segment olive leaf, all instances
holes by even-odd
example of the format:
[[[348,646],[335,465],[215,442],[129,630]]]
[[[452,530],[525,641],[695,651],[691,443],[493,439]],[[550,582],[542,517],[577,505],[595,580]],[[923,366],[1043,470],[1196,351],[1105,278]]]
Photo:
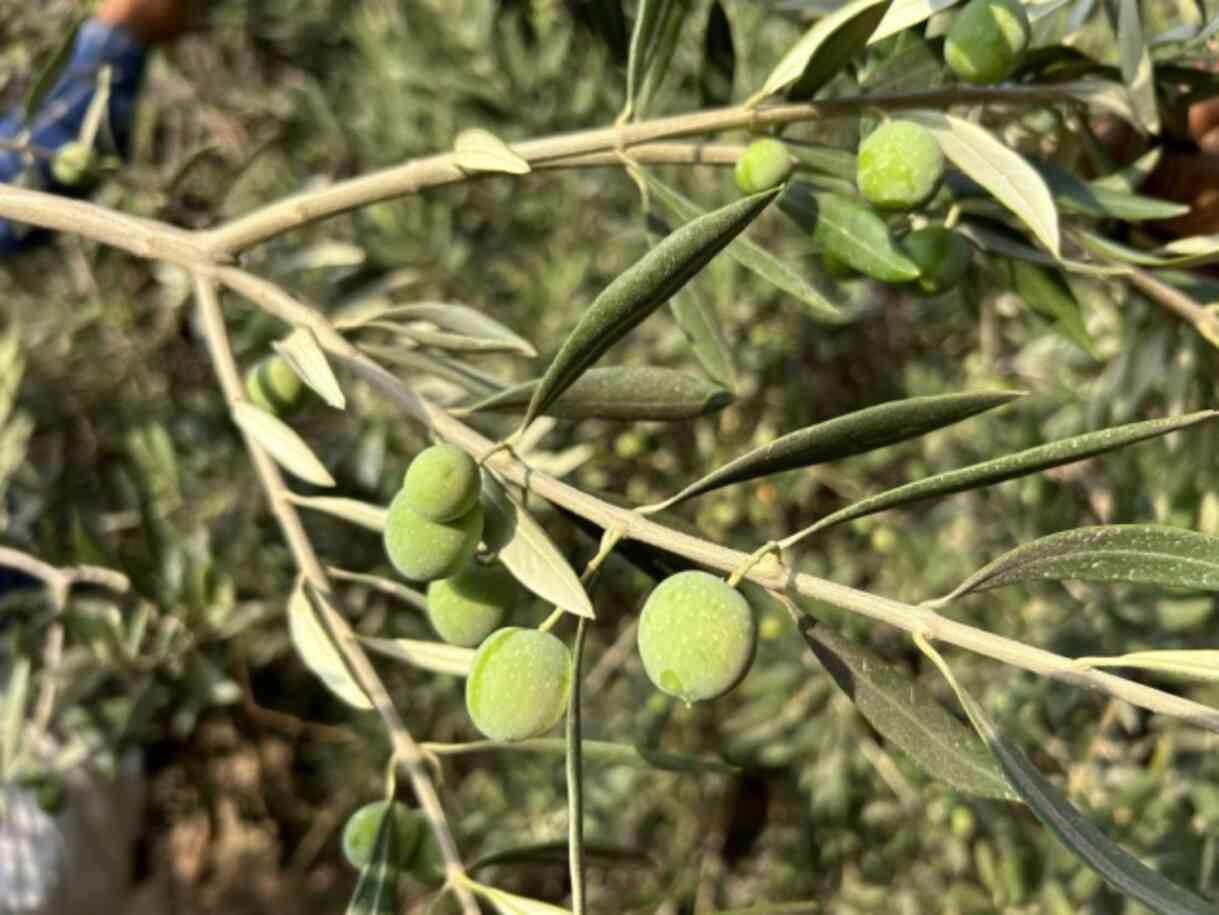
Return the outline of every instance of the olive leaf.
[[[844,317],[838,308],[799,273],[744,236],[734,239],[728,246],[725,253],[742,266],[803,303],[814,319],[830,323],[842,323]],[[644,176],[649,189],[677,218],[689,221],[702,217],[705,213],[698,205],[651,174]]]
[[[853,503],[835,512],[781,541],[783,548],[789,547],[810,534],[855,519],[915,502],[979,488],[1081,460],[1208,421],[1219,416],[1219,411],[1206,410],[1184,415],[1127,424],[1060,440],[909,483]]]
[[[767,97],[786,90],[791,100],[804,100],[810,98],[832,77],[837,74],[856,53],[864,47],[888,10],[891,0],[852,0],[828,15],[818,20],[784,56],[771,72],[759,90],[747,99],[745,107],[752,108]]]
[[[353,582],[367,586],[397,598],[421,611],[427,611],[427,600],[424,594],[408,587],[393,579],[367,573],[362,573],[331,566],[327,566],[327,573],[336,580]]]
[[[469,674],[475,653],[473,649],[443,643],[401,638],[394,639],[359,636],[359,642],[373,651],[417,667],[435,672],[465,677]]]
[[[589,306],[552,361],[534,394],[521,425],[522,430],[543,412],[588,368],[608,349],[653,312],[709,262],[711,258],[758,216],[777,195],[778,188],[745,197],[690,222],[676,230],[610,283]]]
[[[1024,395],[1018,392],[994,391],[909,398],[876,405],[792,432],[733,460],[658,504],[657,509],[669,508],[690,498],[734,483],[865,453],[895,443],[915,438],[1003,405]]]
[[[1075,660],[1073,664],[1086,668],[1113,667],[1130,667],[1212,682],[1219,682],[1219,650],[1149,650],[1108,657],[1082,657]]]
[[[479,128],[472,128],[461,131],[456,138],[454,146],[454,161],[462,170],[478,172],[501,172],[513,174],[527,174],[531,170],[528,162],[516,153],[503,141],[487,130]]]
[[[422,344],[444,349],[490,352],[511,352],[532,358],[538,355],[531,343],[480,310],[459,304],[428,302],[392,307],[383,311],[361,325],[385,327],[413,338]],[[397,326],[386,322],[426,322],[437,329],[429,331],[413,328]]]
[[[330,691],[353,707],[363,710],[371,709],[373,705],[359,685],[336,645],[334,634],[325,623],[324,616],[313,603],[322,598],[308,588],[302,578],[297,583],[288,604],[287,613],[290,635],[293,644],[305,665],[316,675]]]
[[[323,351],[312,330],[304,326],[298,326],[286,339],[273,342],[273,349],[282,356],[295,373],[330,406],[342,410],[346,405],[345,397]]]
[[[525,588],[559,608],[581,617],[594,618],[595,614],[590,600],[578,577],[562,554],[524,506],[513,497],[502,484],[487,471],[482,476],[483,505],[486,515],[483,539],[489,549],[497,554],[500,561]]]
[[[1091,355],[1095,356],[1095,347],[1084,322],[1081,308],[1067,285],[1057,276],[1044,268],[1023,260],[1009,260],[1008,265],[1012,276],[1014,291],[1026,305],[1049,323],[1053,329]]]
[[[0,778],[7,780],[11,776],[21,750],[22,736],[28,693],[31,665],[28,658],[18,656],[13,665],[3,700],[3,724],[0,733]]]
[[[77,17],[63,35],[59,43],[51,54],[46,57],[46,63],[31,82],[22,104],[22,118],[23,126],[28,129],[33,127],[33,120],[40,111],[49,92],[56,85],[72,58],[72,54],[79,31],[87,17],[82,15]]]
[[[1099,218],[1113,218],[1131,222],[1168,219],[1189,212],[1188,205],[1132,193],[1128,191],[1108,187],[1102,184],[1085,182],[1074,175],[1049,163],[1031,162],[1033,166],[1045,181],[1060,209]]]
[[[868,44],[875,44],[887,38],[902,32],[929,19],[936,14],[957,4],[960,0],[894,0],[870,38]]]
[[[1007,552],[970,576],[949,594],[933,603],[939,605],[965,595],[1017,583],[1038,580],[1070,580],[1148,584],[1219,592],[1219,538],[1184,529],[1153,525],[1111,525],[1078,528],[1045,536]]]
[[[503,382],[469,365],[434,352],[423,352],[400,346],[380,346],[372,344],[361,344],[360,349],[381,361],[428,374],[447,381],[477,396],[487,396],[504,389]]]
[[[951,714],[907,673],[890,664],[869,650],[854,643],[806,616],[801,616],[798,625],[805,642],[838,686],[851,700],[862,716],[889,742],[900,749],[929,774],[959,790],[980,796],[1009,799],[1015,796],[983,744],[969,728]]]
[[[1000,202],[1020,218],[1055,257],[1060,256],[1060,237],[1057,211],[1048,187],[1040,175],[1024,158],[982,127],[960,118],[934,111],[920,110],[903,113],[903,118],[919,123],[933,133],[946,157],[970,178],[986,189]]]
[[[1090,182],[1091,187],[1100,187],[1110,190],[1132,193],[1138,189],[1154,171],[1164,153],[1164,147],[1154,146],[1127,166]]]
[[[466,880],[467,885],[476,894],[489,901],[501,915],[571,915],[570,911],[553,905],[503,891],[471,880]]]
[[[1161,123],[1156,96],[1154,67],[1149,49],[1145,40],[1138,0],[1119,0],[1118,31],[1119,63],[1123,79],[1129,90],[1139,121],[1148,132],[1154,134],[1159,132]]]
[[[275,461],[300,479],[318,486],[332,487],[336,484],[329,472],[299,435],[289,426],[273,415],[253,404],[242,401],[232,405],[232,416],[237,425],[270,454]]]
[[[689,12],[691,0],[640,0],[632,33],[627,70],[627,97],[625,114],[638,117],[644,113],[667,73],[682,25]]]
[[[710,6],[704,34],[700,88],[702,101],[705,106],[726,105],[732,100],[736,65],[736,57],[731,23],[720,0],[713,0]]]
[[[564,419],[588,419],[675,421],[694,418],[722,409],[734,400],[730,392],[702,377],[671,369],[658,367],[613,366],[590,369],[572,384],[546,411],[546,415]],[[464,413],[497,412],[524,412],[540,381],[533,380],[483,399],[457,412]]]
[[[1066,258],[1055,258],[1030,245],[1016,239],[1013,233],[990,222],[962,220],[955,229],[984,251],[1085,275],[1102,276],[1121,276],[1130,272],[1128,267],[1118,265],[1098,264]]]
[[[1068,799],[1037,769],[1014,742],[996,728],[979,705],[958,683],[943,658],[930,643],[920,639],[918,645],[934,662],[952,686],[978,734],[983,738],[1013,789],[1042,823],[1053,831],[1063,843],[1116,890],[1161,915],[1214,915],[1215,904],[1174,883],[1140,861],[1113,842],[1088,818],[1075,809]]]
[[[346,915],[393,915],[398,911],[397,888],[400,871],[399,860],[401,853],[398,848],[399,839],[393,816],[386,815],[380,817],[368,866],[361,870],[360,876],[346,911]]]
[[[883,219],[869,207],[857,200],[838,194],[817,192],[801,182],[792,182],[778,204],[783,212],[812,234],[813,240],[821,250],[834,255],[858,271],[876,279],[893,283],[909,281],[919,277],[919,267],[896,246]]]
[[[301,507],[329,514],[372,531],[381,532],[385,529],[387,511],[385,507],[347,498],[319,496],[315,497],[289,493],[288,498],[295,504]]]

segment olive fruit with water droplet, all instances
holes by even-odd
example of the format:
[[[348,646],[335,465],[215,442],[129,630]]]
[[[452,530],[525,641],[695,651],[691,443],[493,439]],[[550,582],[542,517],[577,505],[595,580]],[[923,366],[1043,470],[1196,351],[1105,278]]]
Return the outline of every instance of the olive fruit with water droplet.
[[[466,685],[466,706],[473,723],[485,736],[498,741],[517,741],[539,736],[552,728],[561,717],[566,707],[571,679],[571,657],[567,646],[554,635],[534,629],[507,627],[495,631],[482,642],[473,659]]]
[[[649,678],[659,689],[688,703],[716,698],[728,692],[743,679],[752,661],[756,642],[756,624],[752,610],[743,595],[720,578],[702,571],[685,571],[669,577],[654,589],[645,604],[639,622],[637,641],[644,668]]]
[[[909,121],[888,120],[872,131],[860,144],[857,160],[857,184],[864,197],[876,207],[893,210],[913,209],[925,203],[935,192],[943,175],[944,159],[938,142],[926,128]]]

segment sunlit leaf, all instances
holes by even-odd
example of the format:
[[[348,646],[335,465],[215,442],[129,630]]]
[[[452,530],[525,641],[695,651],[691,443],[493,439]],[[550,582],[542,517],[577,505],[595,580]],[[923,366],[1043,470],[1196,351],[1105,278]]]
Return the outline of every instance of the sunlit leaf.
[[[1136,112],[1142,125],[1151,133],[1159,133],[1160,119],[1156,97],[1154,69],[1149,49],[1144,36],[1138,0],[1119,0],[1118,42],[1119,60],[1123,79],[1129,88]]]
[[[665,509],[693,497],[731,484],[780,472],[840,459],[917,437],[1003,405],[1021,396],[1018,392],[995,391],[911,398],[879,404],[789,433],[732,461],[686,487],[658,505]]]
[[[528,162],[517,154],[503,141],[487,130],[479,128],[470,128],[459,133],[454,143],[454,159],[457,165],[464,170],[476,172],[501,172],[513,174],[527,174],[531,170]]]
[[[490,352],[514,352],[532,358],[538,354],[531,343],[500,322],[481,311],[465,305],[435,302],[404,305],[385,309],[371,322],[380,326],[388,322],[427,322],[437,329],[426,334],[410,329],[403,330],[426,345],[459,350],[463,349]]]
[[[372,708],[372,704],[357,682],[336,644],[334,634],[324,622],[302,579],[294,589],[287,608],[289,630],[293,644],[304,663],[335,695],[357,709],[367,710]]]
[[[840,324],[844,319],[839,309],[805,279],[803,274],[790,267],[746,237],[738,237],[727,246],[725,253],[744,267],[805,304],[814,319]],[[699,206],[659,179],[649,174],[646,179],[650,191],[677,217],[688,222],[706,214]]]
[[[742,198],[690,222],[673,232],[609,284],[586,310],[553,359],[534,394],[521,425],[522,429],[540,415],[588,368],[608,349],[665,302],[761,213],[777,194],[777,188]]]
[[[891,0],[852,0],[828,15],[818,20],[784,56],[771,72],[759,90],[746,101],[745,107],[753,107],[769,96],[788,90],[789,97],[794,100],[809,99],[864,46],[887,12]]]
[[[989,191],[999,201],[1023,221],[1052,254],[1058,256],[1060,252],[1060,238],[1057,212],[1049,190],[1042,178],[1023,157],[982,127],[960,118],[939,112],[922,110],[903,113],[902,117],[920,123],[934,134],[946,157],[970,178]]]
[[[780,542],[786,547],[815,532],[855,519],[919,501],[984,487],[1054,467],[1065,465],[1208,421],[1219,416],[1219,411],[1206,410],[1189,414],[1122,425],[1061,440],[915,481],[861,500],[835,512]]]
[[[285,359],[296,374],[329,405],[341,410],[345,409],[346,403],[344,395],[324,353],[311,329],[300,325],[285,340],[273,342],[272,347]]]
[[[869,39],[869,44],[875,44],[887,38],[928,20],[937,13],[953,6],[961,0],[893,0],[892,4]]]
[[[469,880],[467,885],[478,895],[489,901],[500,915],[571,915],[569,910],[497,889]]]
[[[12,773],[13,767],[21,751],[22,733],[24,726],[31,666],[30,661],[24,657],[17,657],[13,664],[3,699],[3,729],[0,733],[0,777],[7,779]]]
[[[303,496],[293,493],[289,496],[293,503],[301,507],[329,514],[372,531],[382,532],[385,526],[387,511],[384,507],[352,499],[337,497],[319,497]]]
[[[1011,584],[1037,580],[1072,580],[1147,584],[1210,591],[1219,590],[1219,538],[1184,529],[1152,525],[1112,525],[1079,528],[1049,535],[1020,546],[999,557],[969,577],[942,601]]]
[[[469,674],[475,650],[438,642],[407,639],[392,639],[368,637],[359,637],[360,642],[373,651],[420,668],[463,677]]]
[[[1129,667],[1154,671],[1186,678],[1215,682],[1219,682],[1219,650],[1149,650],[1108,657],[1084,657],[1074,660],[1076,665],[1088,668],[1111,667]]]
[[[580,580],[562,554],[524,506],[519,502],[489,473],[483,472],[483,504],[486,515],[484,541],[504,565],[523,586],[545,600],[570,613],[592,619],[595,615],[591,602]]]
[[[300,479],[318,486],[333,487],[336,481],[308,446],[293,429],[275,416],[249,402],[238,402],[232,406],[233,420],[281,465]]]
[[[985,746],[969,728],[951,714],[907,673],[891,665],[873,653],[805,616],[799,622],[802,636],[819,661],[868,722],[889,742],[903,751],[931,776],[967,793],[996,798],[1013,798],[1013,793]]]
[[[671,369],[656,367],[613,366],[589,369],[546,410],[547,415],[564,419],[597,418],[628,421],[638,420],[671,421],[690,419],[722,409],[734,400],[731,393],[703,377]],[[466,413],[493,412],[524,412],[540,380],[533,380],[481,400],[462,411]]]

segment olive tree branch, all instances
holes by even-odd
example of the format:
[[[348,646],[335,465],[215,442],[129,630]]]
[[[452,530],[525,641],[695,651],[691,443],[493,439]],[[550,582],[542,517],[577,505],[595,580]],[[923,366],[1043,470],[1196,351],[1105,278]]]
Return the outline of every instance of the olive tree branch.
[[[465,873],[441,803],[423,761],[423,755],[404,724],[386,689],[344,617],[333,610],[327,599],[316,602],[325,614],[327,625],[336,636],[335,644],[350,667],[357,683],[369,698],[382,718],[390,735],[394,756],[406,769],[418,800],[436,836],[445,861],[448,880],[467,915],[477,915],[479,909],[464,880]],[[288,498],[288,490],[278,467],[265,451],[249,434],[241,431],[266,496],[302,575],[324,597],[330,593],[329,581],[304,528],[295,506]],[[195,274],[195,293],[211,357],[226,399],[231,407],[245,399],[241,378],[230,346],[214,281],[199,272]]]

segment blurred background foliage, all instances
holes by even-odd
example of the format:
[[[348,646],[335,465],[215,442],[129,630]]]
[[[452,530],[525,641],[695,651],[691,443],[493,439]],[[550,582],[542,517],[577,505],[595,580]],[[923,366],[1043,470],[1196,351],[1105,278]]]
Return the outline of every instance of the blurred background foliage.
[[[112,751],[139,747],[152,778],[143,869],[170,876],[182,912],[338,910],[353,878],[340,866],[335,831],[352,808],[378,795],[387,748],[378,726],[333,699],[291,652],[282,615],[294,573],[209,368],[183,275],[68,236],[0,268],[6,334],[0,472],[8,492],[2,539],[53,563],[98,562],[131,575],[136,595],[120,603],[92,594],[71,603],[61,732],[103,764]],[[828,912],[1134,913],[1018,806],[953,795],[887,747],[825,676],[783,614],[765,610],[758,660],[742,688],[710,706],[687,709],[661,698],[643,678],[630,633],[649,581],[616,556],[593,592],[599,618],[589,637],[585,736],[722,756],[744,767],[741,775],[675,774],[587,764],[587,837],[643,851],[648,862],[592,867],[592,911],[704,912],[767,900],[818,898]],[[557,424],[542,455],[579,486],[650,503],[728,458],[795,428],[896,397],[996,387],[1029,390],[1022,402],[908,445],[707,495],[679,509],[705,536],[744,550],[786,534],[853,498],[900,482],[1103,425],[1214,406],[1219,353],[1195,333],[1118,282],[1073,277],[1094,355],[1052,331],[980,267],[973,285],[937,300],[914,300],[869,281],[833,286],[805,239],[773,212],[750,235],[850,303],[859,317],[840,328],[812,323],[798,305],[721,258],[694,284],[718,316],[737,362],[736,403],[715,416],[678,424]],[[481,125],[510,141],[612,122],[624,98],[622,58],[581,21],[591,4],[538,0],[227,0],[210,4],[202,29],[152,62],[131,166],[104,184],[101,203],[191,226],[208,225],[290,193],[449,148],[458,130]],[[370,300],[462,302],[485,310],[534,341],[543,358],[483,357],[477,368],[509,381],[535,377],[586,303],[646,248],[638,191],[620,167],[469,181],[336,218],[259,247],[245,261],[332,312]],[[1208,425],[1052,473],[860,521],[801,544],[789,560],[814,575],[914,602],[944,593],[987,560],[1034,537],[1084,524],[1154,521],[1219,534],[1215,426]],[[1219,760],[1213,735],[953,651],[957,674],[1046,771],[1059,775],[1109,834],[1180,881],[1216,893]],[[1219,644],[1214,598],[1122,587],[1041,584],[965,598],[946,612],[1000,633],[1071,656]],[[505,751],[445,761],[443,795],[465,858],[565,837],[562,758]],[[350,409],[339,414],[315,399],[294,424],[334,472],[342,495],[387,503],[424,436],[361,384],[346,382]],[[725,3],[735,46],[734,100],[750,92],[801,30],[800,4]],[[434,742],[472,739],[458,679],[378,662],[414,735]],[[77,13],[76,3],[15,4],[0,21],[0,90],[14,100]],[[701,2],[656,109],[675,113],[729,100],[705,72]],[[359,583],[340,591],[353,625],[364,634],[431,638],[419,612]],[[663,313],[636,330],[605,362],[698,368],[677,326]],[[313,514],[307,526],[328,564],[386,575],[378,537]],[[901,634],[815,606],[811,610],[922,679],[948,701],[940,680]],[[45,600],[28,590],[4,598],[3,651],[36,655],[48,620]],[[479,873],[497,887],[561,901],[568,875],[563,861],[500,864]],[[261,357],[284,328],[233,300],[225,308],[243,365]],[[701,166],[659,172],[706,207],[733,195],[729,172]],[[579,568],[594,544],[540,503],[540,519]],[[791,136],[851,149],[857,123],[801,124]],[[1158,10],[1167,24],[1200,15],[1191,4]],[[452,383],[419,378],[432,397],[453,401]],[[1219,689],[1163,683],[1217,705]],[[489,435],[507,433],[511,419],[475,420]]]

